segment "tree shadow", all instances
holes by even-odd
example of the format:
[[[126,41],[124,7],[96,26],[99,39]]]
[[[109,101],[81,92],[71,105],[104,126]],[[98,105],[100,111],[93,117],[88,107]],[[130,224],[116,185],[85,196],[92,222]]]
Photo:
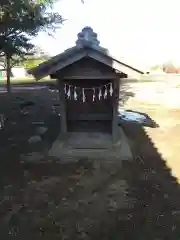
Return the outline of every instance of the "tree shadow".
[[[180,239],[180,188],[176,178],[172,176],[171,169],[167,166],[165,161],[153,142],[147,134],[143,126],[132,122],[122,121],[121,125],[125,132],[129,140],[133,155],[133,161],[128,163],[126,162],[123,169],[124,177],[127,181],[129,186],[127,193],[131,200],[128,208],[118,212],[116,221],[108,239]]]

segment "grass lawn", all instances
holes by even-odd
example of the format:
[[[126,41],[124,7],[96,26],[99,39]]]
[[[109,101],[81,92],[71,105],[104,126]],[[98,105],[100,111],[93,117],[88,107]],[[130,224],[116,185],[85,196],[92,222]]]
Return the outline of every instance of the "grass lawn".
[[[11,80],[11,84],[31,84],[36,83],[36,80],[32,77],[33,78],[29,77],[26,77],[22,78],[12,78]],[[40,83],[53,82],[56,80],[53,80],[47,77],[48,78],[44,78],[38,81]],[[6,79],[1,79],[0,82],[0,86],[2,85],[6,85]]]
[[[123,122],[122,126],[128,138],[134,157],[133,162],[125,162],[122,167],[116,162],[93,161],[89,159],[82,159],[76,163],[60,164],[48,158],[43,162],[35,164],[25,164],[21,162],[19,154],[29,150],[34,151],[44,146],[49,147],[58,134],[59,118],[54,116],[52,112],[50,99],[54,99],[45,89],[30,92],[16,93],[26,99],[35,101],[36,105],[31,112],[31,116],[21,116],[18,112],[17,103],[15,103],[17,110],[13,114],[17,125],[9,124],[7,131],[0,132],[1,150],[0,177],[0,195],[1,199],[0,208],[1,232],[3,240],[9,235],[21,239],[99,239],[108,240],[135,239],[139,240],[143,239],[180,239],[179,233],[180,225],[180,191],[178,181],[180,174],[178,161],[179,157],[178,138],[180,131],[180,124],[177,124],[180,118],[180,111],[167,110],[161,106],[152,106],[138,103],[131,108],[147,113],[153,120],[159,124],[160,128],[148,128],[132,123]],[[31,122],[43,119],[48,130],[41,145],[29,146],[26,139],[35,132],[35,127]],[[1,105],[6,106],[6,100],[1,99]],[[46,107],[41,108],[41,102]]]

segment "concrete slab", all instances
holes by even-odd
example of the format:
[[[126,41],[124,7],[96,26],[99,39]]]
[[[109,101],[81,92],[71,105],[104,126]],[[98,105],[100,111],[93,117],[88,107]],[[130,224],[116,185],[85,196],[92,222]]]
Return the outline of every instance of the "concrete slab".
[[[96,134],[96,137],[98,140],[94,138],[94,143],[91,139],[84,139],[89,136],[87,133],[69,133],[68,136],[59,136],[57,140],[53,143],[52,147],[49,151],[48,156],[58,159],[63,162],[76,161],[83,158],[93,159],[114,160],[132,160],[132,154],[129,146],[128,141],[121,127],[118,128],[119,141],[114,144],[113,143],[110,136],[107,136],[107,134],[100,133],[99,138]],[[81,141],[85,140],[85,144]],[[90,135],[92,138],[93,133]],[[80,137],[80,139],[77,138]]]
[[[106,149],[112,146],[112,135],[107,133],[95,132],[71,132],[65,144],[68,148],[69,147],[77,149]]]

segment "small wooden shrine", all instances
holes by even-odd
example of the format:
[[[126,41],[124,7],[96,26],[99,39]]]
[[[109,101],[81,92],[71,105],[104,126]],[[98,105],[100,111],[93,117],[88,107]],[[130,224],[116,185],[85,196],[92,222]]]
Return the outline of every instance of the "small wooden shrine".
[[[129,75],[142,74],[142,72],[126,64],[121,62],[109,55],[107,49],[101,47],[96,35],[90,27],[86,27],[78,34],[78,38],[75,46],[52,58],[33,69],[29,70],[29,74],[32,74],[37,80],[49,75],[53,79],[57,79],[58,86],[60,94],[60,98],[61,132],[64,134],[68,132],[101,132],[110,133],[115,142],[117,138],[119,94],[120,90],[120,79],[125,78]]]

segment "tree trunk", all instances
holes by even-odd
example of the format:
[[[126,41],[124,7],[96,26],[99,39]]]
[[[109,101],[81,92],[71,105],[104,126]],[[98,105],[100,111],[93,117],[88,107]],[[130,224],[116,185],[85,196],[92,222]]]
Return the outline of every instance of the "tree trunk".
[[[11,58],[8,54],[6,57],[6,65],[7,79],[7,86],[6,84],[7,88],[7,92],[10,93],[11,93],[11,60],[10,62]]]

